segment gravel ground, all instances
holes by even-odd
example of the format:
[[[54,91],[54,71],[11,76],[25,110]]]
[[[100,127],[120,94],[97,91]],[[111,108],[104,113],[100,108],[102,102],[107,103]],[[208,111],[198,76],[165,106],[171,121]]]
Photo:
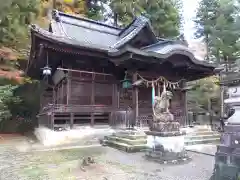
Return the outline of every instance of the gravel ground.
[[[213,170],[214,161],[214,157],[193,153],[187,153],[192,157],[192,161],[185,164],[179,165],[163,165],[145,160],[144,154],[129,154],[125,153],[112,149],[108,149],[107,153],[101,157],[104,159],[113,163],[118,163],[127,166],[128,171],[134,170],[130,173],[128,179],[145,180],[210,180]]]
[[[0,180],[58,180],[99,180],[103,179],[108,180],[210,180],[213,171],[214,157],[190,152],[188,154],[192,157],[192,161],[181,165],[163,165],[145,160],[143,153],[130,154],[106,147],[97,148],[102,149],[104,153],[96,154],[92,156],[96,159],[96,165],[90,170],[87,169],[87,172],[80,171],[78,166],[77,172],[75,167],[79,165],[79,158],[80,160],[79,150],[74,149],[74,152],[61,152],[61,154],[56,151],[47,153],[45,152],[26,153],[17,151],[8,144],[0,146]],[[57,174],[59,175],[59,171],[64,176],[54,176]],[[29,176],[21,176],[26,172]],[[73,168],[73,170],[66,171],[67,167],[69,169]]]

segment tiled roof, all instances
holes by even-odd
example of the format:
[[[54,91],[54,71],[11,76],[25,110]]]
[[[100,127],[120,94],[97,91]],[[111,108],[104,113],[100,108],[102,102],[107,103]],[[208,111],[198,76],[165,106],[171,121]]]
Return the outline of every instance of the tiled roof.
[[[114,44],[117,40],[118,39],[118,35],[121,31],[121,29],[111,26],[105,25],[105,24],[94,21],[88,19],[70,15],[61,12],[55,11],[53,13],[53,19],[52,26],[53,32],[58,35],[62,35],[66,37],[67,38],[82,42],[89,44],[91,44],[108,47],[108,48]]]
[[[100,45],[104,45],[109,48],[119,48],[127,44],[131,40],[138,35],[141,30],[145,27],[149,27],[149,32],[153,34],[149,21],[146,17],[142,16],[137,17],[131,24],[124,29],[116,28],[117,27],[107,25],[100,22],[95,21],[84,18],[66,14],[55,10],[53,12],[53,20],[51,23],[51,28],[53,33],[57,35],[62,35],[67,37],[71,39],[74,39],[78,41],[83,41],[90,44]]]
[[[51,32],[42,29],[36,26],[32,26],[32,32],[33,32],[41,36],[62,44],[70,45],[78,47],[84,47],[101,51],[107,52],[111,56],[116,56],[127,52],[139,54],[143,56],[155,57],[161,60],[166,59],[174,54],[179,54],[187,56],[190,59],[196,64],[202,65],[206,65],[212,67],[214,65],[208,65],[204,62],[197,61],[197,59],[186,45],[178,41],[171,40],[165,39],[157,39],[152,30],[149,20],[145,16],[140,16],[134,20],[131,24],[124,29],[118,28],[84,18],[70,15],[56,11],[53,11],[53,19],[51,23]],[[147,28],[147,33],[151,32],[153,37],[150,41],[154,44],[139,49],[131,47],[128,47],[129,42],[137,36],[145,28]]]
[[[52,40],[58,43],[63,44],[70,45],[78,47],[85,47],[93,49],[104,50],[102,51],[107,51],[109,48],[104,44],[98,45],[100,44],[94,44],[88,41],[84,41],[84,38],[83,40],[79,39],[75,39],[70,37],[67,37],[63,35],[52,33],[39,27],[36,25],[32,25],[32,32],[38,34],[36,35],[42,36],[50,40]]]

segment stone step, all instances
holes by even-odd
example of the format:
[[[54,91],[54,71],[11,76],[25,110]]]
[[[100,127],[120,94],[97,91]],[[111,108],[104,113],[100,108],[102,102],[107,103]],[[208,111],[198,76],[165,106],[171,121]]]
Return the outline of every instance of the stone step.
[[[193,140],[187,140],[184,142],[186,146],[189,145],[204,144],[213,144],[220,143],[220,137],[218,138],[209,138],[205,139]]]
[[[220,140],[220,134],[211,134],[209,135],[189,135],[184,137],[184,138],[186,141],[189,140],[201,140],[213,138],[219,138]]]
[[[130,145],[146,144],[147,142],[146,138],[142,139],[144,138],[138,139],[129,139],[121,137],[113,136],[108,136],[104,138],[109,140],[118,142]]]
[[[146,139],[146,135],[144,134],[134,134],[136,135],[130,134],[119,133],[115,133],[111,136],[120,137],[133,140],[140,139]]]
[[[119,142],[112,140],[108,139],[104,139],[102,143],[108,146],[124,151],[129,152],[139,152],[145,149],[146,149],[146,144],[131,145],[120,142]]]

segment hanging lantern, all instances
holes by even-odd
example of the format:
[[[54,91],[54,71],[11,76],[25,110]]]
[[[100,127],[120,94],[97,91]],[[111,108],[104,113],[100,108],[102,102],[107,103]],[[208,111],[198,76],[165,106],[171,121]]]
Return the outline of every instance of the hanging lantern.
[[[52,75],[51,74],[51,69],[47,64],[43,69],[43,73],[42,71],[43,75],[48,76]]]
[[[132,84],[130,79],[127,79],[127,72],[125,72],[125,75],[124,80],[120,81],[122,82],[122,88],[127,89],[132,87]]]
[[[46,66],[42,68],[43,71],[42,72],[44,76],[50,76],[52,72],[52,70],[49,66],[48,63],[49,65],[48,56],[48,51],[46,54],[47,62]]]

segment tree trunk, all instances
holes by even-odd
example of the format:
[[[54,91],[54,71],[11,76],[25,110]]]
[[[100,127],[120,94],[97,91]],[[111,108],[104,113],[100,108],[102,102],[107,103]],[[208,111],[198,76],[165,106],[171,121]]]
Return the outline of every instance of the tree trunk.
[[[209,37],[207,33],[206,38],[206,47],[207,45],[206,49],[207,53],[206,51],[207,54],[206,59],[208,63],[209,61]]]

